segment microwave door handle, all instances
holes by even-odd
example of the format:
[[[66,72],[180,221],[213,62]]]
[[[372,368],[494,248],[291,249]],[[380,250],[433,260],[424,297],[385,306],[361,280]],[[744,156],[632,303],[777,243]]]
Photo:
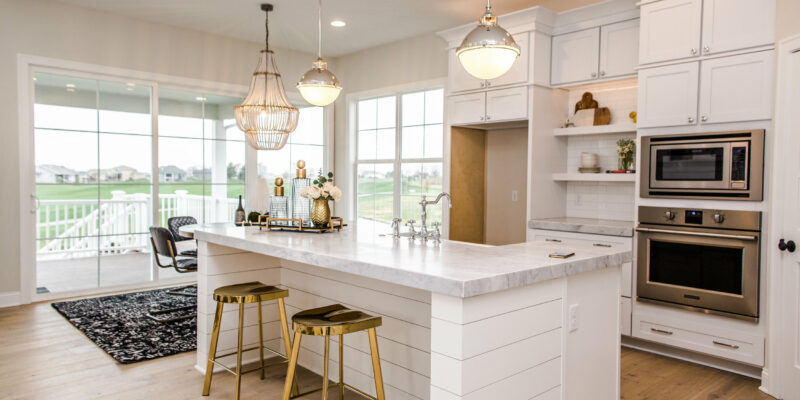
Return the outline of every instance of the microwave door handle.
[[[754,241],[757,240],[757,236],[747,235],[738,235],[722,234],[701,232],[697,232],[681,231],[661,229],[645,228],[637,227],[636,230],[638,232],[649,233],[659,233],[676,234],[692,236],[705,237],[716,238],[733,239]]]

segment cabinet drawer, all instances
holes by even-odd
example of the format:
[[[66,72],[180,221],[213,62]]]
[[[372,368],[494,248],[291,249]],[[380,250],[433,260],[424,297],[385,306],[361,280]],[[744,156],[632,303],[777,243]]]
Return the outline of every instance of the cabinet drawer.
[[[537,229],[530,229],[531,236],[531,240],[556,242],[568,244],[572,243],[579,244],[591,244],[598,247],[621,248],[632,249],[632,238],[591,234],[557,231]]]
[[[486,121],[493,122],[498,121],[519,120],[527,118],[527,86],[496,90],[491,90],[486,93]]]
[[[632,311],[632,300],[627,297],[620,297],[620,331],[622,335],[629,336],[631,335]]]
[[[469,94],[452,96],[448,97],[448,108],[449,120],[452,125],[468,124],[473,123],[483,123],[485,115],[486,93],[473,93]]]
[[[725,330],[714,331],[713,328],[702,328],[690,325],[674,320],[649,316],[633,315],[633,336],[639,338],[728,359],[754,365],[763,366],[764,362],[764,343],[763,338]]]

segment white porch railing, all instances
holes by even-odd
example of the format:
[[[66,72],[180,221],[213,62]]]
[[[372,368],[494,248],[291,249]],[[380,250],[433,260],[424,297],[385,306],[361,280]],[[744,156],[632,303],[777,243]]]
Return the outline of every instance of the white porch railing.
[[[99,252],[103,254],[118,254],[133,250],[148,250],[150,245],[148,228],[152,219],[152,203],[150,194],[127,194],[123,191],[113,191],[111,200],[42,200],[38,211],[37,238],[37,252],[39,258],[71,258],[96,256]],[[159,202],[158,222],[160,226],[166,226],[170,217],[182,215],[193,216],[201,222],[231,221],[238,203],[236,199],[188,194],[186,190],[178,190],[173,194],[162,194],[158,196]]]

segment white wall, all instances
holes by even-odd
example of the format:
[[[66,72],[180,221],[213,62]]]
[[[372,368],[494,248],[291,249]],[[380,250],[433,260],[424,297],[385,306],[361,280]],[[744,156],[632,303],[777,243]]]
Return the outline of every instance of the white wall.
[[[0,97],[0,148],[4,149],[0,161],[0,221],[3,231],[0,247],[0,293],[18,291],[20,275],[19,200],[19,138],[17,92],[17,54],[26,54],[127,69],[232,84],[248,85],[262,44],[234,39],[142,21],[51,1],[0,0],[0,90],[5,95]],[[293,90],[295,81],[311,64],[316,57],[312,54],[276,49],[277,61],[288,90]]]
[[[778,41],[800,33],[800,25],[797,20],[800,20],[800,1],[796,0],[777,0],[777,12],[776,35],[776,41]]]

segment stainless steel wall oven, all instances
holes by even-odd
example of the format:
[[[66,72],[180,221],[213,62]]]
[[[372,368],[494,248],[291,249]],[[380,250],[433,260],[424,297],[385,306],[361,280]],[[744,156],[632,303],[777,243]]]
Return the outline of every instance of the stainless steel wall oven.
[[[692,310],[729,316],[748,320],[757,321],[759,316],[759,270],[761,213],[752,211],[733,211],[652,207],[640,206],[637,233],[637,296],[639,300],[681,307]]]

